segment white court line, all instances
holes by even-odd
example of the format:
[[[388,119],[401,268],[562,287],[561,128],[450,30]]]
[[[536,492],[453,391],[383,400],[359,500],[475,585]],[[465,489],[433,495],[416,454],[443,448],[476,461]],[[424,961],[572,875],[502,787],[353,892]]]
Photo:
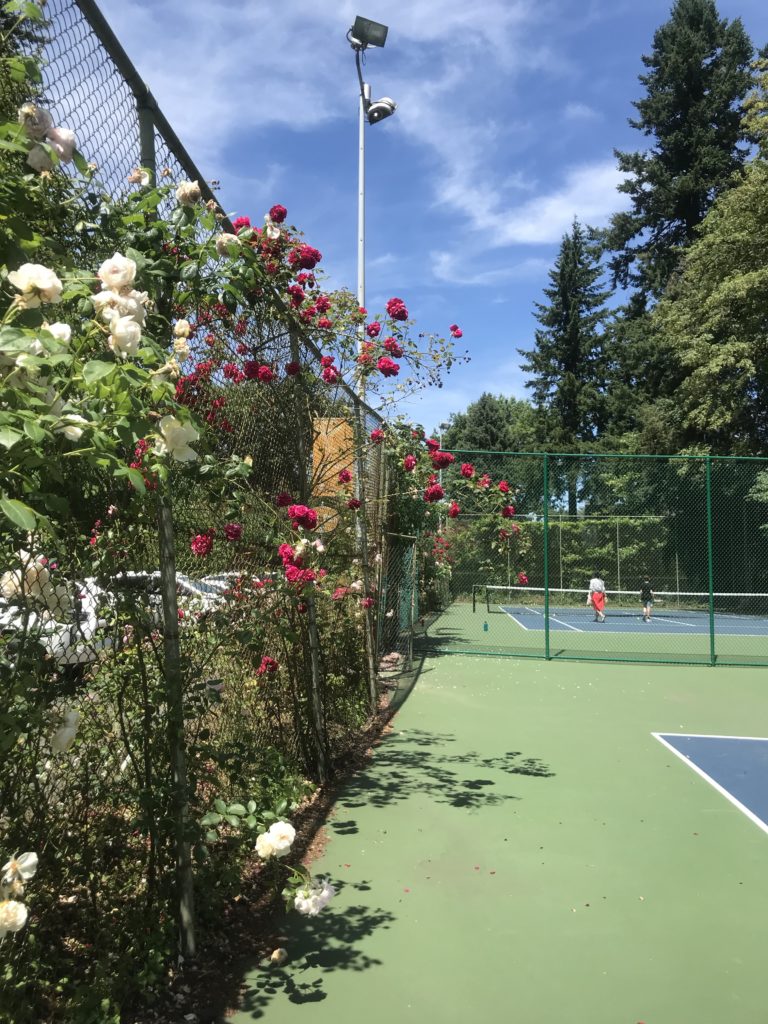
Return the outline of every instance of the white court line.
[[[499,605],[499,609],[505,614],[507,615],[514,621],[523,629],[526,631],[529,631],[528,627],[524,625],[512,613],[508,611],[504,607]]]
[[[682,627],[694,629],[698,630],[704,620],[699,620],[695,623],[682,622],[674,618],[669,618],[659,614],[651,616],[651,622],[656,621],[664,622]],[[708,635],[708,624],[704,623],[707,627],[701,635]]]
[[[662,735],[656,732],[650,733],[655,738],[706,781],[730,802],[740,810],[755,824],[763,831],[768,834],[768,823],[765,822],[716,781],[688,757],[682,753],[664,739]],[[732,737],[710,736],[706,734],[668,734],[683,737],[689,736],[700,738],[749,739],[761,739],[754,737]]]
[[[557,622],[574,631],[580,632],[584,632],[584,630],[578,628],[554,616],[550,613],[548,618],[552,621]],[[524,606],[527,611],[543,616],[545,614],[528,606]]]

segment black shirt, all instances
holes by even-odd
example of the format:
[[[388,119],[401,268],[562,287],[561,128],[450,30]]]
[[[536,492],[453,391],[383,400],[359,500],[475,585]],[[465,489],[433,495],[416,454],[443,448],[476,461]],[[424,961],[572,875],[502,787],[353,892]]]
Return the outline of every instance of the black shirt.
[[[648,582],[643,582],[641,586],[640,596],[643,603],[652,600],[653,594],[651,584]]]

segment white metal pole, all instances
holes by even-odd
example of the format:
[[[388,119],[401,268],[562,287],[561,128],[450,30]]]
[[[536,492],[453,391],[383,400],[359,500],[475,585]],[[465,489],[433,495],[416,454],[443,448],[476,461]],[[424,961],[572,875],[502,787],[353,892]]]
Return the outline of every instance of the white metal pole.
[[[366,97],[361,93],[359,105],[359,152],[358,175],[358,258],[357,297],[359,306],[365,307],[365,134],[366,116],[365,109]],[[364,337],[364,331],[361,327],[360,344]],[[371,91],[367,83],[364,86],[364,91]]]

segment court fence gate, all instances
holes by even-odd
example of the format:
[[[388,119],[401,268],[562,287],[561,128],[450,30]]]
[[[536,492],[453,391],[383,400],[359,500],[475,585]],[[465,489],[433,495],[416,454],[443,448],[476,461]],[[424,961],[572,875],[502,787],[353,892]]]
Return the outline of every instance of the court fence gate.
[[[453,450],[454,462],[444,473],[445,498],[459,507],[444,529],[451,549],[448,602],[429,628],[430,641],[442,651],[558,659],[721,665],[768,666],[768,458],[698,455],[635,455],[564,453],[519,453]],[[602,579],[605,591],[604,618],[588,599],[591,580]]]

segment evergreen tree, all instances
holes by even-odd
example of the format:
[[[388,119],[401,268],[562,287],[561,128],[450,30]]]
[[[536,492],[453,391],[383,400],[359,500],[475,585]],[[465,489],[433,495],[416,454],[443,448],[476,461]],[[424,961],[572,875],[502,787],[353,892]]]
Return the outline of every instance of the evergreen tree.
[[[734,172],[742,167],[748,150],[738,144],[745,138],[740,123],[740,103],[750,84],[751,43],[739,19],[729,22],[719,17],[714,0],[676,0],[669,20],[656,31],[651,55],[642,58],[649,73],[639,76],[647,95],[634,104],[640,116],[628,122],[654,141],[647,152],[616,152],[620,169],[629,176],[618,188],[631,197],[631,210],[615,215],[607,235],[607,247],[617,253],[610,263],[615,283],[639,289],[641,296],[640,308],[661,295],[680,258],[681,250],[693,240],[695,230],[716,197],[731,183]]]
[[[521,368],[532,376],[526,385],[532,390],[538,417],[539,443],[550,450],[571,451],[594,448],[603,431],[605,416],[605,362],[603,326],[608,315],[605,305],[610,293],[599,286],[602,273],[599,250],[578,220],[574,222],[571,232],[563,237],[559,254],[549,275],[550,287],[544,289],[548,304],[536,303],[536,318],[542,327],[535,334],[535,347],[532,351],[518,350],[526,358]],[[569,513],[575,515],[577,508],[577,484],[571,478],[567,483]]]

